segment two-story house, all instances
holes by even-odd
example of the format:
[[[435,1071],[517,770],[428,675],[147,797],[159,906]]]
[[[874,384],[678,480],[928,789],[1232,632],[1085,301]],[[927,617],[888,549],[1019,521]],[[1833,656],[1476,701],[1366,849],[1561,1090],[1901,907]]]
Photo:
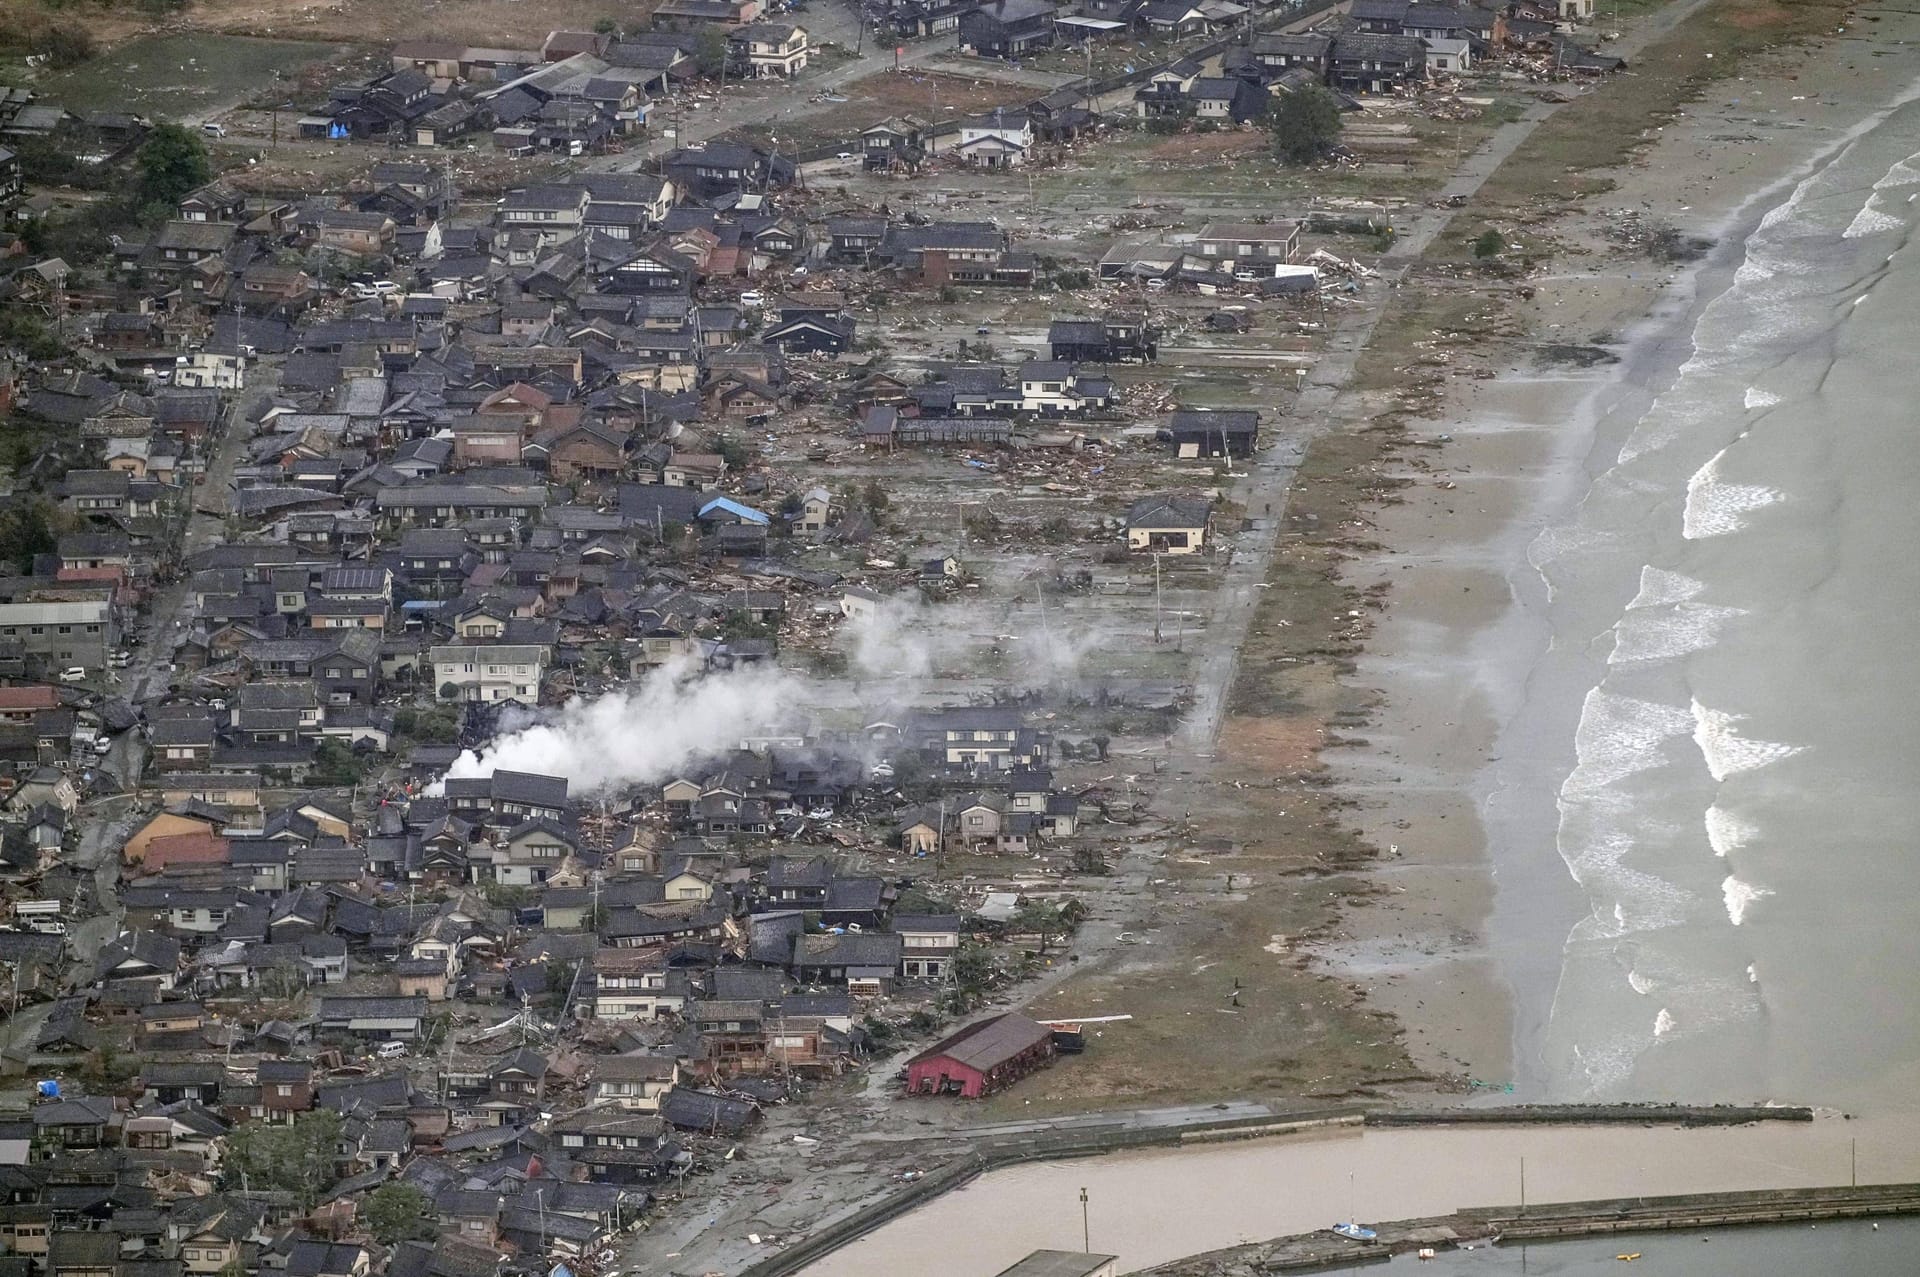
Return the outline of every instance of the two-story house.
[[[736,28],[728,34],[730,52],[736,63],[744,68],[746,74],[754,78],[790,77],[807,67],[811,54],[810,40],[805,29],[795,24],[763,21]]]

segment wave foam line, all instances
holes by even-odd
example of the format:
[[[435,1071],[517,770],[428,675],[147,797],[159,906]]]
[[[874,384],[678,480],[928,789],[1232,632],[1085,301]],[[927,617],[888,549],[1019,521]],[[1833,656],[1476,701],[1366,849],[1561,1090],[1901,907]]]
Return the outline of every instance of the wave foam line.
[[[1713,779],[1720,783],[1732,776],[1761,768],[1802,752],[1804,747],[1785,743],[1751,739],[1741,735],[1738,725],[1745,717],[1705,707],[1696,698],[1690,703],[1694,726],[1692,734]]]

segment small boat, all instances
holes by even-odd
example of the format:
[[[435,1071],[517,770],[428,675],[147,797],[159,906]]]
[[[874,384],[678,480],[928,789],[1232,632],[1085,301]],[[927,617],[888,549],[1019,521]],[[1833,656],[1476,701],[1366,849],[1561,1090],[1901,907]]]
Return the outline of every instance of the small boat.
[[[1342,1222],[1332,1226],[1331,1231],[1344,1238],[1357,1241],[1370,1242],[1377,1240],[1377,1234],[1375,1230],[1350,1222]]]
[[[1634,1262],[1641,1258],[1641,1252],[1633,1252],[1629,1253],[1623,1253],[1616,1255],[1616,1260],[1623,1262]]]

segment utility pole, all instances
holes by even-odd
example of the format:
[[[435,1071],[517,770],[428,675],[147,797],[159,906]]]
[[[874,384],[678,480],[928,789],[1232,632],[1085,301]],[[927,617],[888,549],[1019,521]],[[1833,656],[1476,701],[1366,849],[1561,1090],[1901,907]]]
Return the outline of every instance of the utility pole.
[[[1154,572],[1155,604],[1154,641],[1158,645],[1162,640],[1162,592],[1160,568],[1160,554],[1156,551],[1153,556]]]
[[[1081,1186],[1079,1194],[1079,1200],[1082,1207],[1083,1223],[1083,1253],[1091,1253],[1090,1238],[1090,1228],[1088,1210],[1089,1197],[1087,1187]]]

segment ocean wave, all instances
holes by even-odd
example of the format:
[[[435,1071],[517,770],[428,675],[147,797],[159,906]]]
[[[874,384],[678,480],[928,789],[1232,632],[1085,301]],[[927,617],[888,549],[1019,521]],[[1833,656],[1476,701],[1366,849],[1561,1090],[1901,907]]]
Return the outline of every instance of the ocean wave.
[[[1704,813],[1704,822],[1709,845],[1717,857],[1725,858],[1733,851],[1743,848],[1758,832],[1757,827],[1733,814],[1715,802]]]
[[[1744,609],[1695,603],[1678,603],[1664,611],[1648,610],[1629,611],[1614,627],[1614,645],[1606,661],[1611,667],[1673,659],[1714,647],[1727,623],[1746,614]]]
[[[1873,208],[1874,199],[1870,198],[1842,234],[1842,239],[1856,239],[1903,229],[1906,225],[1902,220]]]
[[[1916,154],[1893,164],[1882,178],[1875,182],[1873,189],[1877,191],[1907,185],[1920,184],[1920,168],[1915,168],[1913,162],[1920,159],[1920,154]]]
[[[1772,891],[1743,882],[1730,874],[1722,883],[1722,892],[1730,922],[1735,926],[1742,925],[1748,910],[1756,902],[1772,895]]]
[[[1562,784],[1561,797],[1577,801],[1630,776],[1662,765],[1664,748],[1670,741],[1687,735],[1696,725],[1687,709],[1610,692],[1598,685],[1587,693],[1575,735],[1577,764]]]
[[[1743,405],[1746,410],[1750,411],[1772,407],[1782,402],[1780,395],[1753,387],[1748,387],[1745,393]]]
[[[1710,709],[1695,699],[1690,703],[1694,725],[1692,734],[1714,781],[1724,781],[1730,776],[1758,769],[1802,752],[1803,747],[1790,744],[1751,739],[1741,735],[1737,726],[1745,716]]]
[[[1668,606],[1693,599],[1706,588],[1703,582],[1672,570],[1646,565],[1641,568],[1639,590],[1628,606],[1628,610]]]
[[[1635,993],[1645,996],[1654,988],[1653,983],[1637,971],[1629,971],[1626,978],[1629,986]]]
[[[1733,533],[1747,526],[1744,515],[1784,500],[1786,495],[1777,489],[1761,485],[1728,482],[1721,477],[1721,466],[1728,449],[1721,449],[1688,480],[1682,532],[1685,539],[1694,540]]]
[[[1658,1013],[1655,1019],[1653,1032],[1656,1039],[1665,1037],[1672,1033],[1677,1025],[1669,1009],[1663,1007]]]

